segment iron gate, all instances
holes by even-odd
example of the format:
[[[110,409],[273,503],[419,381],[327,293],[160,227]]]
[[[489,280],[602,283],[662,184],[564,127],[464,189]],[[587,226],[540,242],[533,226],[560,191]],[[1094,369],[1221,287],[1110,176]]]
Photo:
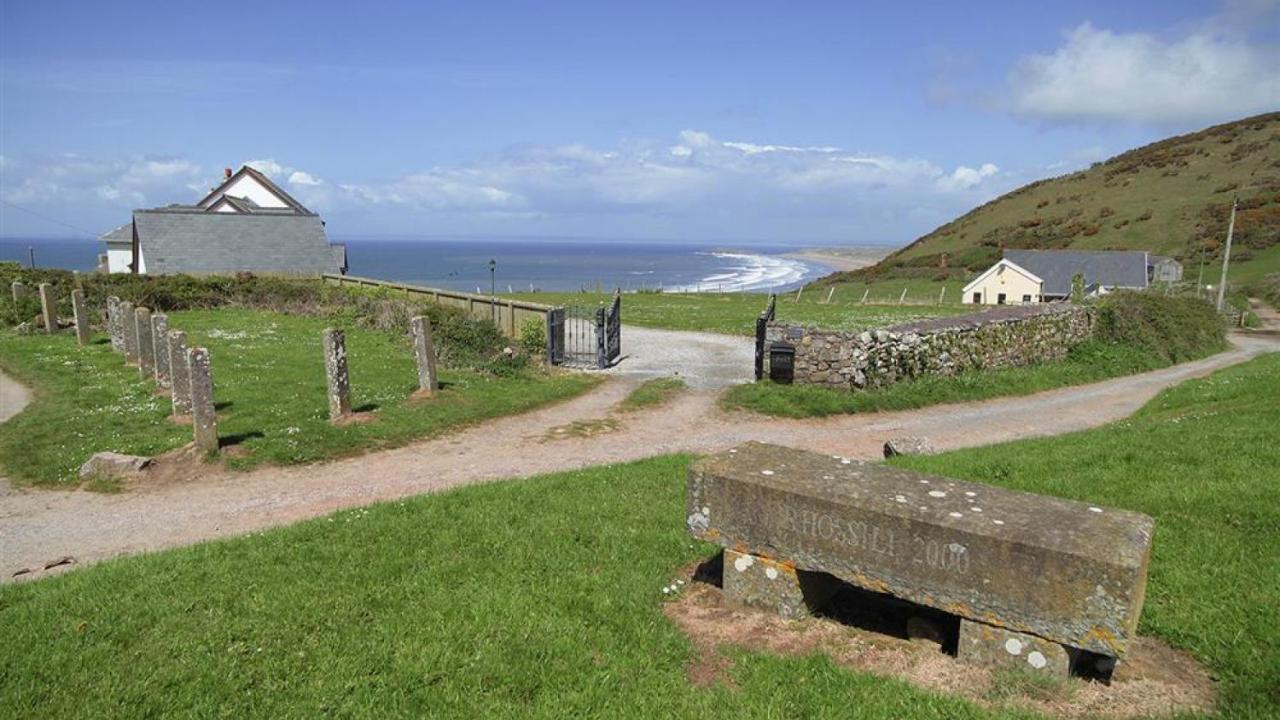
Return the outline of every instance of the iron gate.
[[[555,309],[548,313],[548,358],[552,364],[603,369],[617,361],[621,352],[621,298],[616,292],[610,305],[573,305]]]
[[[755,365],[755,377],[757,381],[763,379],[763,372],[767,324],[774,320],[776,308],[776,295],[771,294],[766,308],[757,319],[756,326]]]

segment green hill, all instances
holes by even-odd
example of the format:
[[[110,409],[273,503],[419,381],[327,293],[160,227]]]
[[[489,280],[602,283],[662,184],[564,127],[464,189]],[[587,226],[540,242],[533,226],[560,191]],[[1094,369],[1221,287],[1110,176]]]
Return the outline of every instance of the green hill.
[[[1279,112],[1248,118],[1156,142],[1067,175],[1031,183],[979,207],[925,235],[871,267],[827,277],[820,284],[890,280],[960,280],[988,267],[1000,257],[1001,248],[1056,249],[1137,249],[1175,257],[1184,263],[1187,278],[1194,280],[1201,261],[1219,260],[1233,196],[1240,200],[1232,254],[1232,282],[1240,286],[1280,269],[1280,116]]]

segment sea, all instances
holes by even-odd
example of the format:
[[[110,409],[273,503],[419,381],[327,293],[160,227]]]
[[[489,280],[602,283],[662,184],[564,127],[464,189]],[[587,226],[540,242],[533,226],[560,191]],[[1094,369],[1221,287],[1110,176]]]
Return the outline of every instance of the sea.
[[[347,243],[349,275],[473,292],[506,292],[603,290],[687,292],[754,292],[790,290],[833,271],[824,264],[788,255],[800,249],[796,245],[730,244],[693,244],[673,242],[527,238],[434,238],[419,240],[334,240]],[[36,266],[91,271],[96,267],[98,254],[106,251],[99,241],[0,238],[0,261],[35,262]]]

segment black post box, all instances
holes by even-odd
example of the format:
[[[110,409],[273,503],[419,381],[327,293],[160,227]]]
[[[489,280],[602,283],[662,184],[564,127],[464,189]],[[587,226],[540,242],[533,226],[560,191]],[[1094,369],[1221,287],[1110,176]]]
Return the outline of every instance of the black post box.
[[[770,379],[774,382],[785,384],[792,384],[794,376],[794,364],[795,346],[785,342],[778,342],[770,345]]]

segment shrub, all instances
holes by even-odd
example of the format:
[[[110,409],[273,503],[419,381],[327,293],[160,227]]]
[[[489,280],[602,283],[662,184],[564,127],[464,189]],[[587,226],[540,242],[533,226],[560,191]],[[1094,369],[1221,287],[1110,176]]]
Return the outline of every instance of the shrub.
[[[1221,318],[1212,305],[1198,298],[1184,297],[1172,297],[1146,292],[1124,291],[1111,294],[1098,303],[1096,337],[1105,341],[1133,346],[1174,363],[1203,356],[1225,347],[1225,329]]]
[[[530,318],[525,320],[520,329],[519,344],[522,351],[530,357],[539,358],[545,354],[547,341],[546,322],[536,318]]]

